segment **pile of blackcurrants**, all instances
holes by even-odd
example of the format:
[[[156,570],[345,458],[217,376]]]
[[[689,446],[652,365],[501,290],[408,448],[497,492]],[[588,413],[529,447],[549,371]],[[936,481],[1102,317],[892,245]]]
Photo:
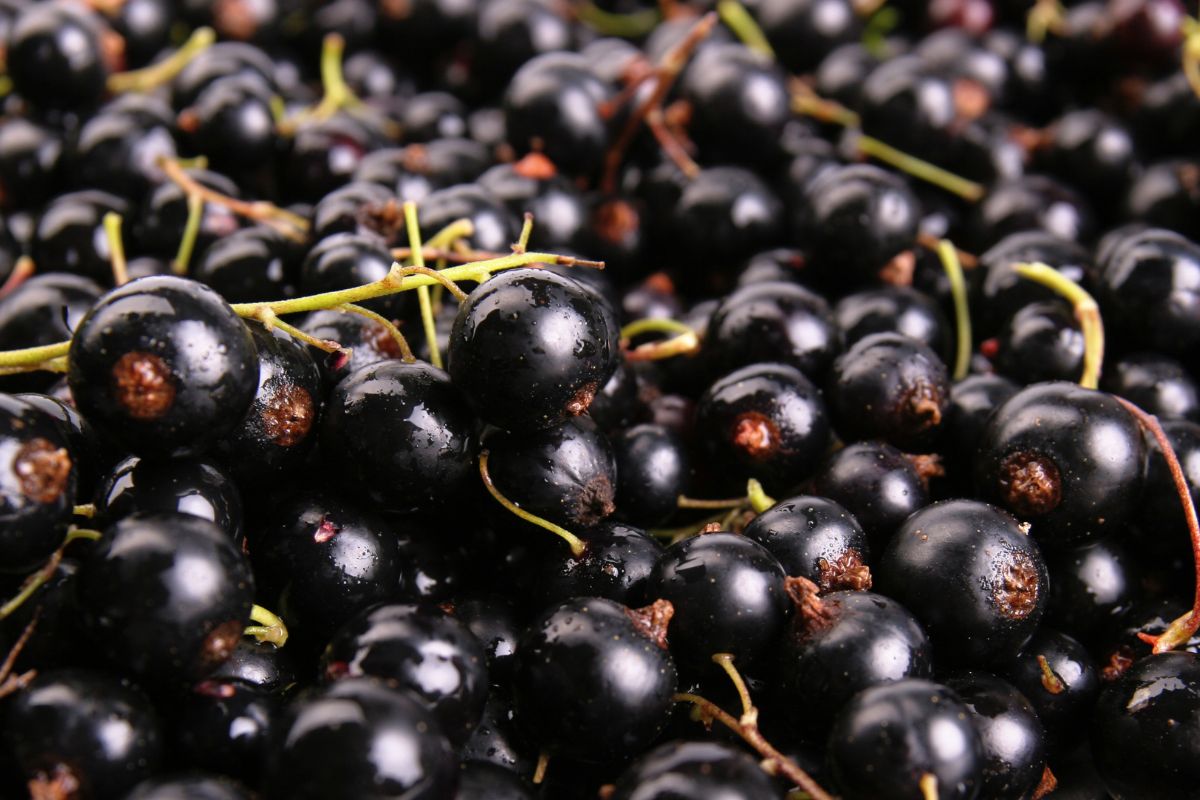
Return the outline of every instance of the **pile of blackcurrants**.
[[[0,0],[0,798],[43,800],[575,800],[1170,800],[1200,795],[1200,266],[1200,23],[1170,0],[457,0]]]

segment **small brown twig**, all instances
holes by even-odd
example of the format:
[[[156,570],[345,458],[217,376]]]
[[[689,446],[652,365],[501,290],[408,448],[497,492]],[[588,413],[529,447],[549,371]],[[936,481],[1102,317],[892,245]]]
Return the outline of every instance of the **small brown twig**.
[[[165,157],[159,157],[157,164],[167,177],[178,186],[190,197],[200,197],[206,202],[225,207],[236,214],[262,223],[272,228],[284,236],[295,241],[302,242],[306,240],[309,227],[308,220],[298,215],[265,201],[245,201],[233,198],[203,185],[188,174],[184,168],[175,160]]]

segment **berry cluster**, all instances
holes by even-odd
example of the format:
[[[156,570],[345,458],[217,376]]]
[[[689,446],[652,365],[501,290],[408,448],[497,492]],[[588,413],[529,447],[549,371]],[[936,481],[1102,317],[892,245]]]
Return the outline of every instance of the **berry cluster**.
[[[1175,0],[930,0],[400,0],[0,0],[0,797],[39,800],[832,800],[1170,800],[1200,797],[1200,161],[1200,27]]]

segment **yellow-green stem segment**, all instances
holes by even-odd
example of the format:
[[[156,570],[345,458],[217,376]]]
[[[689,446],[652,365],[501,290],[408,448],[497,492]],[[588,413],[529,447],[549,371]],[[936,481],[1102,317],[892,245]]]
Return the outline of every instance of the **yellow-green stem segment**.
[[[419,307],[432,365],[440,369],[443,365],[440,349],[437,339],[436,322],[428,286],[419,286],[417,290]],[[425,268],[422,242],[419,229],[416,204],[411,201],[406,201],[403,207],[408,237],[414,267]]]
[[[280,617],[263,607],[256,604],[251,608],[250,619],[257,625],[247,626],[243,629],[243,634],[254,637],[258,642],[269,642],[281,648],[286,644],[289,634],[286,625]]]
[[[963,379],[968,374],[972,347],[972,331],[967,294],[963,272],[957,249],[947,240],[938,240],[937,253],[949,280],[955,312],[956,334],[956,356],[953,371],[953,380],[957,381]]]
[[[1068,301],[1072,306],[1084,338],[1084,351],[1082,373],[1079,382],[1080,386],[1090,389],[1098,389],[1104,353],[1104,332],[1098,304],[1088,292],[1057,270],[1042,262],[1013,264],[1014,269],[1021,277],[1038,283],[1051,289]]]
[[[522,509],[515,503],[504,496],[494,484],[491,478],[488,468],[489,451],[485,450],[480,453],[478,462],[480,475],[487,490],[496,501],[507,510],[523,520],[543,529],[555,534],[567,542],[573,555],[577,558],[581,557],[587,548],[584,541],[562,527]]]

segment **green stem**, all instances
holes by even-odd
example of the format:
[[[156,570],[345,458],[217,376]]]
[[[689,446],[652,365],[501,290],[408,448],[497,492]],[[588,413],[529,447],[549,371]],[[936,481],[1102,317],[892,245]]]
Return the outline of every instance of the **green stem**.
[[[107,89],[114,94],[133,92],[144,93],[169,82],[183,70],[195,57],[209,48],[216,40],[216,34],[211,28],[202,27],[197,29],[181,47],[164,60],[141,69],[113,74],[107,79]]]
[[[231,304],[235,312],[244,317],[254,316],[260,308],[267,308],[280,315],[308,312],[326,309],[345,303],[355,303],[435,284],[439,281],[426,275],[403,275],[403,267],[397,264],[385,278],[361,286],[285,300]],[[481,282],[495,272],[539,263],[587,266],[603,266],[600,262],[585,261],[568,256],[547,253],[534,252],[502,256],[448,268],[441,273],[444,278],[454,282]],[[3,365],[5,353],[0,352],[0,365]]]
[[[420,286],[417,290],[420,313],[430,355],[430,361],[433,366],[440,369],[443,365],[440,349],[437,339],[436,321],[433,310],[428,286]],[[425,263],[418,221],[416,204],[412,201],[405,201],[403,208],[410,248],[412,252],[413,265],[418,268],[425,268]]]
[[[1088,292],[1060,272],[1043,263],[1018,263],[1013,266],[1018,275],[1052,289],[1071,304],[1084,338],[1084,350],[1082,374],[1078,384],[1084,388],[1097,389],[1103,360],[1104,348],[1104,332],[1098,304]]]
[[[767,495],[761,483],[757,480],[752,478],[748,480],[747,487],[747,498],[751,507],[757,514],[761,514],[768,510],[776,504],[775,499]]]
[[[770,59],[775,60],[775,54],[767,38],[754,18],[741,2],[737,0],[719,0],[717,10],[721,20],[737,37],[740,41],[750,49]]]
[[[68,356],[70,341],[65,341],[48,345],[4,351],[0,351],[0,367],[34,367],[52,359]]]
[[[242,634],[252,636],[259,642],[269,642],[281,648],[286,644],[289,634],[286,626],[281,618],[264,607],[254,604],[251,610],[250,617],[252,621],[259,624],[252,626],[245,626]]]
[[[587,548],[584,541],[567,530],[556,524],[522,509],[516,504],[504,496],[493,483],[488,470],[489,451],[485,450],[479,454],[479,470],[481,478],[487,490],[499,504],[522,520],[555,534],[567,542],[573,555],[577,558],[581,557]]]
[[[259,321],[268,328],[277,328],[293,338],[326,353],[343,353],[349,358],[350,350],[331,340],[325,340],[319,339],[282,320],[269,308],[262,308],[253,314],[245,316]]]
[[[576,11],[578,19],[601,35],[632,39],[640,38],[650,33],[657,25],[661,17],[658,9],[647,9],[627,14],[616,14],[603,10],[588,0],[578,6]]]
[[[73,506],[73,516],[77,516],[87,518],[93,518],[96,513],[96,506],[93,504],[81,504]]]
[[[955,310],[956,334],[956,356],[952,379],[956,381],[963,379],[967,374],[970,362],[972,345],[972,331],[967,294],[963,272],[956,248],[947,240],[939,240],[937,247],[937,252],[949,281]]]
[[[0,620],[6,619],[14,613],[46,583],[52,578],[63,558],[66,549],[72,542],[82,539],[93,541],[99,540],[102,536],[101,532],[89,529],[71,528],[62,543],[50,556],[41,568],[26,579],[18,593],[0,607]]]
[[[189,194],[187,198],[188,213],[183,233],[177,253],[172,265],[172,271],[175,275],[186,276],[197,239],[202,220],[205,207],[205,199],[197,194]]]
[[[646,343],[631,350],[626,350],[624,354],[627,361],[641,361],[660,360],[680,355],[690,355],[696,353],[700,347],[700,341],[698,335],[690,330],[663,341]]]
[[[871,136],[859,135],[856,148],[862,153],[892,166],[911,176],[939,187],[971,202],[976,202],[984,196],[985,190],[981,184],[965,179],[931,163],[905,153]]]
[[[123,220],[121,216],[114,212],[107,212],[103,218],[103,225],[110,252],[111,267],[115,286],[121,286],[128,282],[129,278],[121,228]]]
[[[527,249],[528,243],[532,232],[533,222],[533,216],[531,212],[525,212],[521,231],[517,242],[512,249],[514,253],[524,253]]]
[[[693,329],[684,323],[669,318],[649,318],[636,320],[628,324],[622,328],[619,335],[622,340],[629,340],[644,333],[656,333],[683,334],[694,333]]]
[[[394,323],[381,315],[369,309],[355,304],[347,303],[337,307],[336,309],[356,314],[371,320],[385,329],[394,340],[401,354],[401,360],[407,363],[415,363],[416,359],[407,340]]]

